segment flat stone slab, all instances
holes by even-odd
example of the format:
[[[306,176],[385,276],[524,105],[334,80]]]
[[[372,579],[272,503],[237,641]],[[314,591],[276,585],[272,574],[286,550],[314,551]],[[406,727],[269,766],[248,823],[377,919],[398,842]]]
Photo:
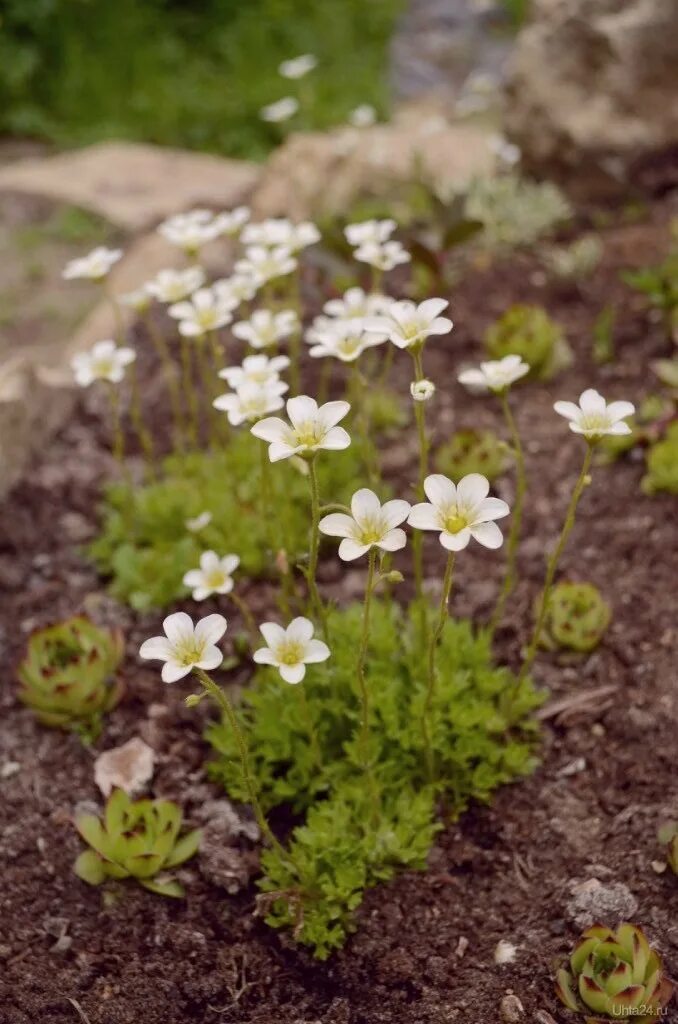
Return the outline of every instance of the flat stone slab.
[[[106,142],[83,149],[71,151],[48,157],[19,160],[0,168],[0,189],[34,194],[82,207],[98,214],[114,225],[133,233],[145,230],[172,214],[199,204],[227,208],[247,200],[261,173],[259,164],[150,145],[119,142]]]

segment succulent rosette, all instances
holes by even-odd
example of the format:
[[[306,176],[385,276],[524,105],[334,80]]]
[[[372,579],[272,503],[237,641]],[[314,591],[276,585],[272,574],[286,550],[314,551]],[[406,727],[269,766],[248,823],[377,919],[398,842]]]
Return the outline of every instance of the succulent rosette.
[[[120,631],[100,628],[85,617],[74,617],[61,623],[35,632],[29,640],[27,652],[18,670],[20,684],[19,699],[32,709],[42,724],[77,732],[86,740],[94,740],[100,731],[103,715],[119,701],[122,690],[120,682],[115,679],[115,671],[123,654],[123,641]]]
[[[587,1024],[595,1024],[604,1019],[632,1019],[641,1024],[648,1024],[659,1017],[672,996],[673,986],[664,974],[661,958],[650,946],[642,930],[633,924],[623,923],[614,931],[602,925],[595,925],[585,931],[570,958],[570,970],[562,969],[557,974],[556,988],[559,999],[572,1011],[583,1013],[590,1011],[600,1016],[587,1017]]]

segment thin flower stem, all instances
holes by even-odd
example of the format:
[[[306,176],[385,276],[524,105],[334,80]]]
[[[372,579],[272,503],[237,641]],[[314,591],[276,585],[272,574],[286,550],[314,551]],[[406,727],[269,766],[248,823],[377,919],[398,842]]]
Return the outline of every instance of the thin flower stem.
[[[587,443],[586,452],[580,474],[571,497],[563,527],[557,543],[548,561],[545,581],[540,600],[535,628],[516,683],[515,692],[519,689],[531,668],[536,655],[545,620],[550,594],[559,562],[568,538],[574,524],[577,507],[582,494],[589,481],[589,473],[591,466],[594,448],[593,444]]]
[[[290,361],[290,386],[292,395],[300,395],[301,381],[301,345],[302,329],[301,284],[299,267],[291,274],[290,287],[290,303],[297,316],[297,325],[290,335],[288,346]]]
[[[271,549],[273,546],[270,535],[270,531],[273,523],[273,517],[271,501],[271,486],[270,463],[266,445],[260,443],[260,473],[261,493],[262,511],[266,541]]]
[[[221,427],[221,417],[219,412],[212,404],[214,393],[214,382],[209,363],[207,349],[208,340],[206,334],[196,338],[197,362],[203,393],[204,400],[208,405],[208,424],[209,436],[211,444],[215,444]]]
[[[365,676],[365,667],[370,630],[370,616],[372,597],[375,584],[376,551],[374,547],[369,549],[368,561],[368,570],[363,610],[362,632],[357,664],[356,674],[360,692],[361,708],[360,745],[362,754],[363,766],[368,784],[371,792],[375,816],[378,817],[379,803],[376,781],[370,764],[369,741],[369,712],[370,708],[369,693]]]
[[[384,271],[382,269],[373,265],[371,269],[371,292],[374,296],[380,294]]]
[[[180,388],[175,372],[175,366],[167,341],[162,333],[156,326],[152,316],[146,315],[141,320],[153,344],[163,369],[165,380],[169,394],[173,417],[175,439],[180,449],[184,448],[184,427]]]
[[[114,332],[115,339],[118,345],[123,345],[125,338],[125,332],[124,317],[119,303],[112,289],[109,281],[106,278],[103,283],[104,292],[110,304],[113,314],[115,327]]]
[[[383,361],[382,368],[377,380],[377,389],[380,389],[386,386],[392,369],[394,357],[395,347],[392,343],[387,342],[387,348],[385,357]]]
[[[449,600],[452,587],[455,557],[454,552],[450,552],[447,558],[437,622],[428,639],[428,670],[427,687],[422,719],[422,729],[428,776],[431,782],[435,782],[435,760],[430,727],[430,719],[436,684],[436,657],[437,649],[448,615]]]
[[[318,590],[316,578],[320,537],[319,529],[320,511],[319,489],[315,461],[317,456],[313,455],[308,461],[311,496],[311,538],[307,579],[311,598],[311,603],[315,614],[320,621],[326,643],[328,639],[328,632],[326,614]]]
[[[250,635],[250,639],[252,646],[256,643],[258,632],[258,628],[252,613],[244,600],[237,594],[233,590],[229,595],[233,603],[241,614],[247,630]]]
[[[144,421],[141,404],[141,399],[137,374],[134,363],[130,367],[131,396],[130,409],[131,418],[138,437],[151,474],[155,475],[154,452],[154,447],[151,435]]]
[[[192,351],[193,347],[188,339],[180,334],[180,350],[182,373],[182,386],[188,407],[188,416],[187,429],[190,442],[194,449],[198,447],[198,424],[199,420],[197,396],[194,385],[192,363]]]
[[[124,459],[125,451],[124,434],[122,426],[120,395],[118,386],[111,383],[108,387],[109,398],[111,411],[112,435],[112,450],[115,459],[123,471],[125,471],[125,463]]]
[[[318,396],[317,400],[319,405],[324,404],[328,398],[330,380],[333,360],[329,357],[324,357],[321,361],[318,389]]]
[[[506,603],[515,586],[517,553],[522,523],[522,515],[526,490],[526,477],[524,453],[517,425],[510,406],[507,393],[505,389],[499,396],[505,420],[511,439],[516,471],[516,490],[514,506],[512,512],[512,521],[507,543],[507,560],[505,577],[489,627],[490,641],[503,618]]]
[[[200,680],[203,686],[226,717],[233,732],[238,750],[244,784],[258,824],[264,838],[285,862],[289,859],[284,849],[271,830],[265,817],[258,797],[257,788],[251,772],[249,749],[246,738],[238,723],[234,708],[224,691],[218,686],[204,670],[195,667],[194,671]]]
[[[426,432],[425,413],[425,402],[414,402],[414,406],[419,446],[419,469],[417,491],[418,500],[423,501],[425,497],[424,482],[428,474],[428,460],[429,446]],[[416,598],[423,608],[422,615],[422,626],[425,634],[427,627],[426,609],[423,604],[423,531],[415,530],[413,535],[412,548],[413,552],[415,587]],[[415,380],[419,381],[424,378],[421,347],[410,350],[414,361]]]
[[[310,746],[314,761],[317,769],[322,770],[323,766],[323,761],[316,728],[314,723],[310,706],[304,685],[302,684],[296,687],[300,694],[300,702],[302,710],[302,714],[307,732]]]
[[[371,439],[369,409],[366,400],[367,388],[357,360],[351,365],[349,388],[349,399],[352,408],[356,410],[356,426],[358,436],[362,442],[364,450],[364,466],[370,486],[374,487],[379,475],[376,464],[376,453]]]

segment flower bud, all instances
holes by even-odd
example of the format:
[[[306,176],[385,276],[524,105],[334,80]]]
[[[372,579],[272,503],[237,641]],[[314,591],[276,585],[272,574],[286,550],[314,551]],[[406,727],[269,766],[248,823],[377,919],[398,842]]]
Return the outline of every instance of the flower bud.
[[[424,402],[430,400],[433,396],[435,392],[435,386],[432,381],[425,379],[412,382],[410,386],[410,392],[413,399],[418,402]]]
[[[393,570],[383,575],[382,579],[386,582],[394,584],[400,583],[404,581],[404,577],[402,573],[396,570]]]

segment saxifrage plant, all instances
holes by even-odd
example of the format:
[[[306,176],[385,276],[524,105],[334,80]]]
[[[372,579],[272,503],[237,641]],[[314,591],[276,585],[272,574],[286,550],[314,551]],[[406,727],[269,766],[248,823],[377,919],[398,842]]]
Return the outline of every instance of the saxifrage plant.
[[[123,654],[122,634],[118,631],[99,627],[85,617],[75,617],[60,623],[37,631],[30,637],[26,654],[18,669],[20,685],[19,696],[22,702],[32,709],[42,724],[77,732],[86,743],[96,739],[101,729],[103,717],[120,699],[123,686],[114,676]]]
[[[500,360],[509,355],[519,356],[530,368],[531,376],[544,380],[550,379],[570,364],[572,357],[562,329],[542,307],[518,304],[509,308],[486,332],[484,341],[488,356],[493,360]]]
[[[108,880],[134,879],[151,892],[170,897],[182,897],[185,891],[177,880],[171,877],[171,871],[192,857],[199,847],[201,833],[197,829],[181,835],[182,813],[178,805],[169,800],[151,799],[132,800],[124,790],[115,788],[108,799],[102,819],[92,814],[82,814],[76,817],[75,825],[80,835],[91,848],[80,854],[74,866],[75,873],[84,881],[91,885],[99,885]]]
[[[541,643],[546,649],[567,648],[583,653],[592,651],[600,642],[610,621],[611,611],[609,606],[595,586],[589,583],[561,582],[553,588],[547,606]]]

